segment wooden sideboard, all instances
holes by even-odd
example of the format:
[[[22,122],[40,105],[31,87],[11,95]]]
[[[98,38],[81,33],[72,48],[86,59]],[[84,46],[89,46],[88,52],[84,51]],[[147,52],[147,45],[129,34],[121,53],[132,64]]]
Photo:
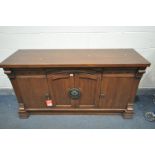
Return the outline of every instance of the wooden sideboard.
[[[0,67],[4,69],[4,73],[8,75],[13,87],[19,103],[19,116],[22,118],[26,118],[31,114],[104,114],[122,114],[126,118],[130,118],[133,116],[134,106],[134,100],[140,80],[147,66],[151,64],[133,49],[32,49],[26,50],[19,50],[3,61],[0,65]]]

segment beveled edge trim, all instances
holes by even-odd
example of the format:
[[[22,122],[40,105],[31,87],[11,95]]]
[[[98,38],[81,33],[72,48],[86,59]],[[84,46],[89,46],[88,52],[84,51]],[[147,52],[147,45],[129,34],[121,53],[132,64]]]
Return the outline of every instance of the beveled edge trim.
[[[59,109],[57,108],[45,109],[41,108],[43,109],[35,108],[28,108],[25,110],[29,112],[30,111],[44,111],[42,112],[46,111],[55,112],[53,111],[58,112],[64,112],[62,111],[67,112],[83,112],[81,111],[86,112],[104,112],[115,111],[113,112],[118,111],[118,112],[122,111],[122,112],[126,110],[127,109],[99,109],[95,108],[97,109],[92,108],[94,109],[90,108],[86,108],[88,109],[84,108],[85,109],[80,108],[75,108],[77,109],[73,108],[67,109],[63,108]]]

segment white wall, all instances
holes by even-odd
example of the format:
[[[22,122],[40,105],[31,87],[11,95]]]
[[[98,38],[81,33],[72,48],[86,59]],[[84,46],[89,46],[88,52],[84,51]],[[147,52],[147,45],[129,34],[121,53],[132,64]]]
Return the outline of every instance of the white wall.
[[[141,88],[155,88],[155,27],[0,27],[0,61],[4,60],[7,57],[18,49],[23,49],[42,48],[46,49],[51,48],[133,48],[135,49],[152,63],[151,67],[147,69],[147,72],[142,79],[140,85]],[[2,69],[0,69],[0,88],[11,88],[11,84],[7,78],[3,73]]]

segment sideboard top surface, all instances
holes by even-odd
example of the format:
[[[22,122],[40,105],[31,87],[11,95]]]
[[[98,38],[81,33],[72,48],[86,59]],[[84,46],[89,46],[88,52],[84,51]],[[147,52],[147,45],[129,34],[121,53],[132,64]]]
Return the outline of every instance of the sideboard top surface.
[[[24,50],[19,50],[0,63],[0,67],[7,68],[25,68],[56,67],[145,67],[150,65],[150,63],[133,49],[22,49]]]

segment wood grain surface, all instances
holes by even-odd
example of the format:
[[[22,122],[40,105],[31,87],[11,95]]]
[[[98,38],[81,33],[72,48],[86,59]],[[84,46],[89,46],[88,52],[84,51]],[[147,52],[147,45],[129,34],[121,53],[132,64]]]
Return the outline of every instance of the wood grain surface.
[[[36,67],[34,68],[47,67],[143,67],[148,66],[151,64],[133,49],[28,49],[25,50],[19,50],[3,61],[0,65],[0,67],[11,68],[21,68],[25,67],[27,68],[31,68]]]

